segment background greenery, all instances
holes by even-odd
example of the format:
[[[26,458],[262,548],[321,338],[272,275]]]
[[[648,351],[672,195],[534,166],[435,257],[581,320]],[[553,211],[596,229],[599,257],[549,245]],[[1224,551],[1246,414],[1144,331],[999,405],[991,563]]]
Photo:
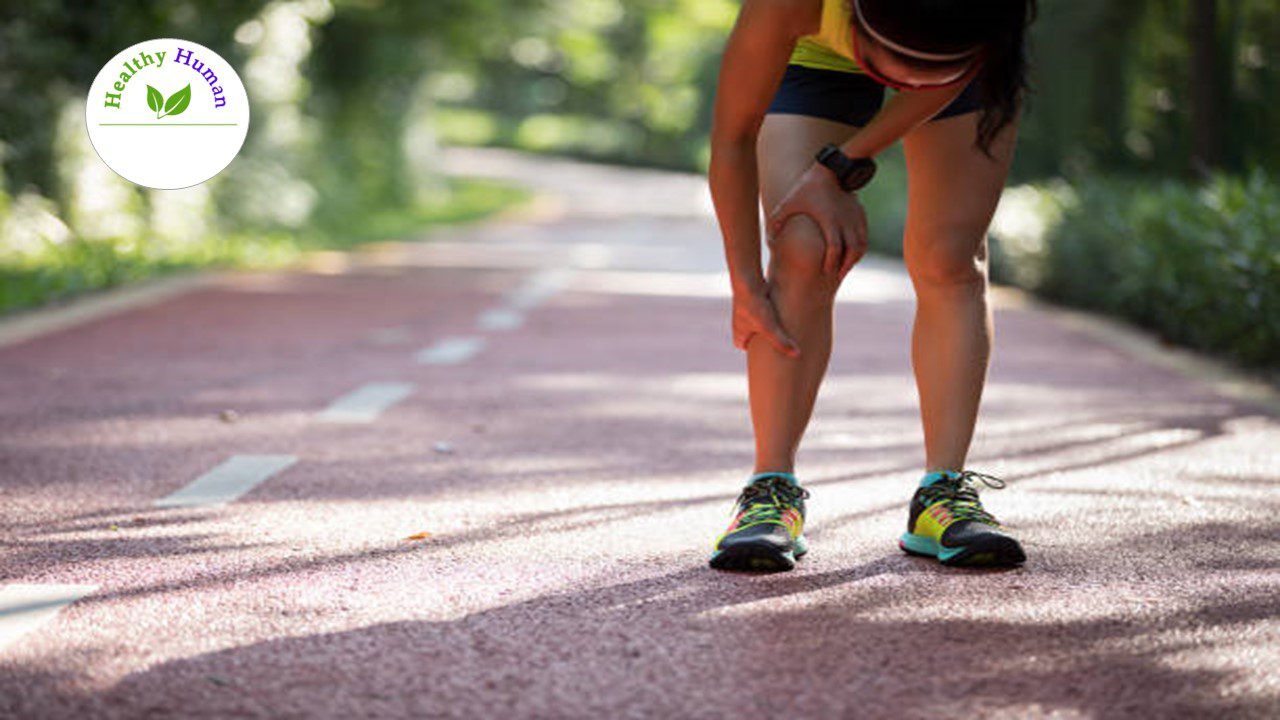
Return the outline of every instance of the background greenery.
[[[740,4],[731,0],[227,0],[215,4],[166,0],[29,0],[0,8],[0,272],[5,282],[0,310],[173,267],[213,262],[268,262],[309,247],[353,242],[372,217],[405,233],[438,217],[423,209],[472,208],[474,216],[515,198],[498,187],[467,187],[441,177],[437,160],[440,143],[503,145],[614,162],[704,171],[720,54]],[[1276,105],[1280,100],[1280,0],[1040,0],[1041,16],[1032,30],[1035,93],[1024,117],[1009,192],[992,229],[992,276],[1066,302],[1120,314],[1174,339],[1258,366],[1280,365],[1275,292],[1280,283],[1276,213],[1280,150]],[[182,36],[212,47],[242,70],[256,113],[246,148],[228,171],[193,191],[143,191],[104,171],[82,136],[83,94],[103,59],[141,38]],[[905,206],[901,157],[892,151],[866,197],[876,250],[899,254]]]

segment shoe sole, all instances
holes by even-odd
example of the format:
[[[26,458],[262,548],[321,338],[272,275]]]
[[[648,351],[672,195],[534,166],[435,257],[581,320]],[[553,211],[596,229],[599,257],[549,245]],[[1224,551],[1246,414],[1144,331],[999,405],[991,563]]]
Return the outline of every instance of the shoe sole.
[[[953,548],[941,547],[934,539],[905,532],[899,539],[899,547],[908,554],[937,559],[942,565],[969,567],[1010,566],[1025,562],[1025,553],[1020,545],[1015,539],[1005,536],[992,536],[985,540],[966,546]]]
[[[793,551],[781,551],[774,545],[744,543],[732,545],[727,548],[715,551],[708,562],[713,569],[765,572],[788,571],[794,569],[797,560],[807,554],[807,544],[802,536],[795,541]]]

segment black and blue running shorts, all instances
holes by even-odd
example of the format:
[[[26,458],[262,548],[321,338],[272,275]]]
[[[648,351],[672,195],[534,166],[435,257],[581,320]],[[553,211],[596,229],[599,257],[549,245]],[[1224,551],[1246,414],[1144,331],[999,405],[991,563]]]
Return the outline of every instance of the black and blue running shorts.
[[[797,114],[819,117],[861,127],[866,125],[882,106],[886,88],[865,74],[815,68],[794,64],[788,64],[783,79],[766,113]],[[976,78],[949,104],[932,117],[930,122],[981,109]]]

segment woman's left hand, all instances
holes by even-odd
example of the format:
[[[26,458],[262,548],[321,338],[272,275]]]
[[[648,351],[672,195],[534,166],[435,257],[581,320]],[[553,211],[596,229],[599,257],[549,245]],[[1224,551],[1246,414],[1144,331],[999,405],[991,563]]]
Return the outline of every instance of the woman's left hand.
[[[815,162],[796,182],[770,213],[767,219],[767,226],[770,236],[775,236],[791,216],[798,214],[808,214],[822,230],[826,245],[823,262],[823,272],[838,272],[842,278],[865,253],[868,243],[867,216],[856,194],[842,190],[829,169]]]

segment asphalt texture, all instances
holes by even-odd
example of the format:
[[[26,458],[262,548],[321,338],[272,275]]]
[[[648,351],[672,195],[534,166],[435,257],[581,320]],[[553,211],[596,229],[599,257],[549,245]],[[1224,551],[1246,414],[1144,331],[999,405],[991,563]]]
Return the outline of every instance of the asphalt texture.
[[[744,355],[731,344],[728,279],[703,177],[451,150],[455,169],[536,180],[548,194],[535,213],[431,236],[305,272],[249,274],[0,349],[0,584],[89,584],[96,588],[0,650],[0,718],[446,717],[473,718],[1031,718],[1273,718],[1280,715],[1280,422],[1266,411],[1151,363],[1026,305],[996,304],[996,345],[968,467],[1006,479],[1008,488],[981,491],[985,506],[1021,540],[1029,558],[1019,569],[953,569],[897,548],[924,458],[909,346],[914,298],[900,263],[869,256],[848,275],[837,306],[836,348],[796,470],[809,491],[809,553],[792,572],[761,575],[712,571],[706,559],[752,466]],[[158,507],[154,504],[235,455],[290,455],[298,460],[233,501],[208,507]],[[370,382],[411,384],[412,392],[367,423],[325,422],[323,412],[336,399]],[[467,357],[425,365],[414,356],[446,338],[482,338]]]

